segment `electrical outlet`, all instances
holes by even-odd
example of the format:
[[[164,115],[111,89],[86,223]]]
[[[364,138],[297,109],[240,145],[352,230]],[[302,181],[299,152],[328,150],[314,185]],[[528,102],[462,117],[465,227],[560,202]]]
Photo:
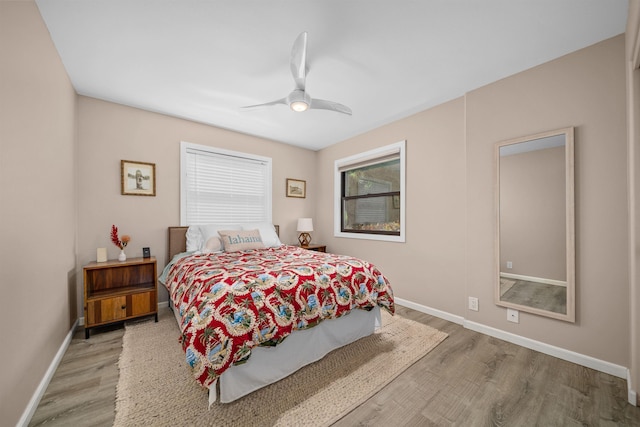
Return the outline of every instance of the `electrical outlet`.
[[[469,297],[468,304],[469,311],[470,310],[475,311],[479,311],[479,303],[478,298],[474,297]]]
[[[512,265],[512,261],[507,261],[506,265],[507,269],[511,269],[513,268]]]
[[[507,320],[510,322],[515,323],[519,323],[519,311],[517,310],[511,309],[507,309]]]

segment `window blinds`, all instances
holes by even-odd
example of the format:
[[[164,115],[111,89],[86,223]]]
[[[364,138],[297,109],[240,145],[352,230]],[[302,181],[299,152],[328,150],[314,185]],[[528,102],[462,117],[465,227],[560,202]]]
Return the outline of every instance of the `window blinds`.
[[[271,159],[197,146],[190,144],[183,149],[182,221],[183,225],[215,223],[222,224],[271,221]]]

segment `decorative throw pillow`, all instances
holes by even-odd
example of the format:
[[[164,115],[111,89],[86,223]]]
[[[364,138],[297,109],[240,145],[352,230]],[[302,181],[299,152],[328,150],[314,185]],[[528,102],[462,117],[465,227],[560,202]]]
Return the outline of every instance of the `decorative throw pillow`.
[[[261,222],[259,223],[245,223],[241,224],[243,230],[258,229],[260,233],[263,243],[265,247],[276,247],[283,246],[278,236],[272,223],[268,222]]]
[[[218,232],[221,238],[225,251],[230,252],[254,249],[264,249],[265,247],[258,229],[252,230],[219,230]]]

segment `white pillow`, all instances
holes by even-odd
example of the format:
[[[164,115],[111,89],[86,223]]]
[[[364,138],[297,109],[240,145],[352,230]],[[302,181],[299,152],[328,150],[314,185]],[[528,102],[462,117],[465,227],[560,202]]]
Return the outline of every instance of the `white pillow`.
[[[202,253],[206,254],[213,253],[218,253],[223,251],[224,247],[222,242],[219,236],[211,236],[205,243],[203,248]]]
[[[258,223],[242,223],[242,230],[249,230],[258,229],[261,235],[262,241],[265,247],[278,247],[282,245],[282,244],[275,230],[275,227],[269,222],[262,222]]]
[[[219,240],[218,230],[242,230],[241,226],[237,224],[203,224],[199,225],[193,225],[188,228],[186,235],[187,238],[186,249],[189,252],[199,251],[205,253],[218,252],[222,250],[222,244],[220,241],[217,245],[214,240],[210,240],[214,237]]]
[[[200,250],[201,246],[203,245],[202,236],[198,225],[193,225],[188,228],[186,235],[186,252],[194,252]]]
[[[200,225],[199,227],[202,238],[202,242],[199,250],[204,253],[219,252],[223,250],[223,247],[218,231],[223,230],[242,230],[241,226],[237,224],[207,224],[205,225]],[[218,243],[216,243],[214,238],[218,239]],[[218,249],[214,250],[217,245]],[[209,249],[206,247],[209,246]]]

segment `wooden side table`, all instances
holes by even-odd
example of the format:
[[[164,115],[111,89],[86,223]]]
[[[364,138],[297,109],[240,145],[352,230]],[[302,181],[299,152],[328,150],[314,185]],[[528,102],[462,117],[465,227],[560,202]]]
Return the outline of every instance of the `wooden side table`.
[[[83,266],[85,338],[88,339],[90,328],[148,315],[155,314],[155,321],[158,322],[157,299],[157,264],[155,256],[148,258],[133,258],[125,261],[111,260],[104,262],[93,262]]]
[[[326,252],[326,245],[312,244],[311,244],[307,246],[299,246],[305,249],[320,252]]]

